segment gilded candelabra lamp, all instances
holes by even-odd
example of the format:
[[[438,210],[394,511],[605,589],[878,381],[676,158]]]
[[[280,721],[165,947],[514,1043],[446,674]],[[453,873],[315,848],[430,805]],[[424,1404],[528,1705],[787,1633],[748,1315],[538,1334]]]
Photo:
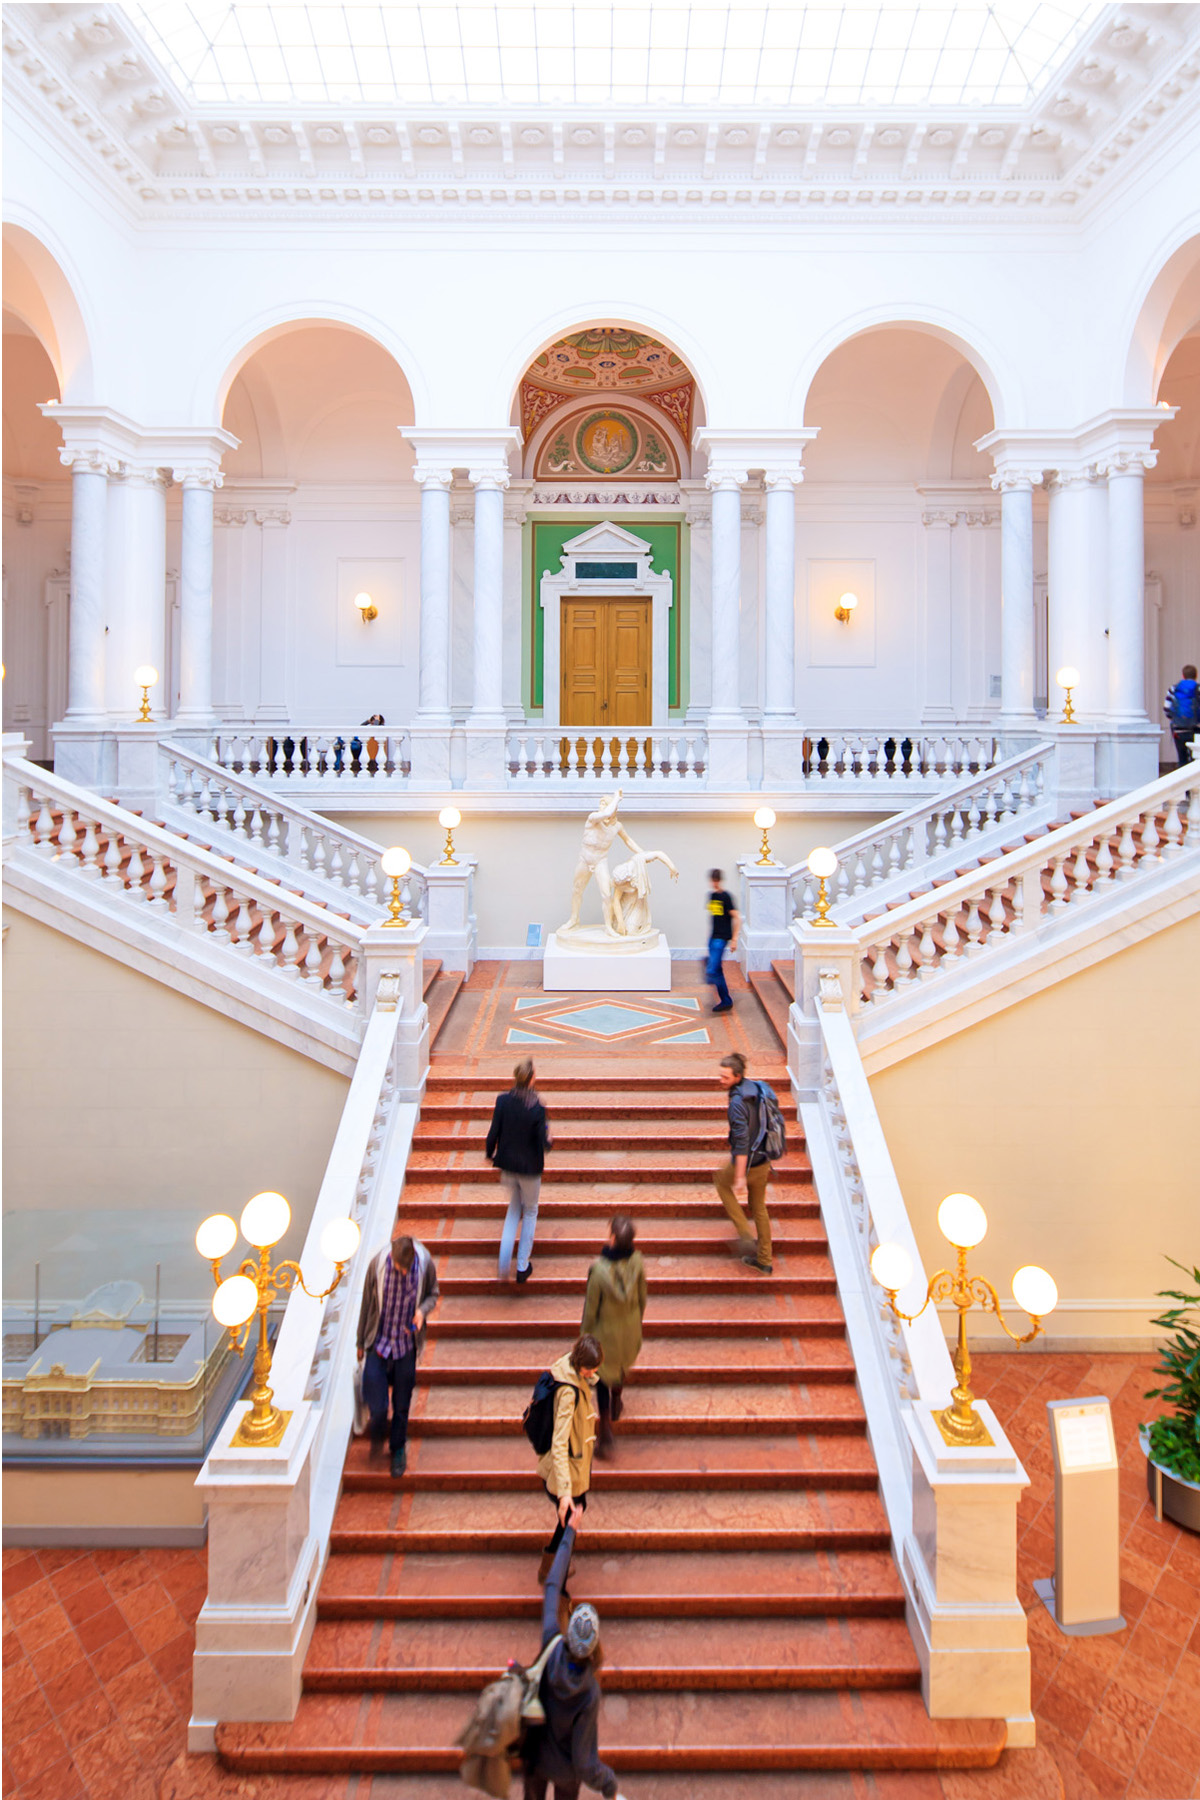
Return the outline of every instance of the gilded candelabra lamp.
[[[145,663],[134,670],[134,681],[142,690],[141,706],[136,722],[143,723],[152,722],[149,695],[149,689],[159,681],[159,671],[153,666]]]
[[[775,860],[772,855],[769,842],[769,831],[775,826],[777,819],[775,811],[766,805],[757,809],[753,816],[753,822],[761,832],[761,844],[756,866],[774,866]]]
[[[275,1407],[270,1382],[272,1354],[268,1337],[268,1312],[280,1294],[297,1284],[313,1299],[323,1300],[340,1284],[346,1265],[359,1247],[359,1226],[349,1218],[330,1220],[322,1234],[319,1248],[335,1267],[334,1280],[321,1294],[307,1289],[299,1264],[289,1260],[271,1264],[270,1251],[286,1233],[290,1220],[290,1206],[282,1195],[269,1191],[255,1195],[242,1210],[239,1229],[258,1254],[243,1261],[237,1274],[222,1279],[221,1262],[238,1240],[238,1227],[228,1215],[216,1214],[203,1221],[194,1238],[198,1252],[211,1263],[215,1288],[212,1309],[218,1323],[229,1330],[232,1346],[243,1357],[253,1318],[257,1311],[259,1328],[250,1408],[230,1441],[233,1447],[273,1448],[282,1441],[291,1413]]]
[[[392,846],[385,850],[380,859],[383,872],[391,880],[391,891],[389,899],[389,915],[382,923],[384,927],[405,928],[411,921],[405,915],[401,884],[411,870],[412,862],[410,853],[402,846]]]
[[[438,813],[439,823],[445,830],[446,834],[443,854],[440,860],[440,866],[457,866],[457,859],[454,853],[453,831],[461,824],[461,813],[455,806],[446,806]]]
[[[808,921],[811,926],[837,928],[837,921],[829,917],[831,906],[827,890],[827,882],[836,872],[838,865],[838,857],[829,847],[816,847],[809,853],[806,865],[809,871],[820,882],[815,913]]]
[[[974,1411],[966,1322],[973,1305],[994,1313],[1008,1337],[1019,1344],[1029,1342],[1043,1331],[1042,1321],[1059,1301],[1056,1283],[1045,1270],[1033,1264],[1018,1269],[1011,1280],[1014,1299],[1033,1320],[1032,1330],[1022,1335],[1012,1330],[1005,1319],[995,1287],[984,1277],[968,1273],[967,1255],[985,1236],[988,1223],[984,1208],[969,1194],[952,1194],[942,1201],[938,1213],[939,1228],[957,1253],[956,1270],[939,1270],[929,1279],[925,1301],[915,1313],[905,1313],[897,1304],[897,1294],[911,1279],[914,1264],[903,1246],[894,1242],[878,1245],[871,1257],[871,1274],[885,1292],[891,1311],[907,1324],[917,1320],[930,1304],[948,1300],[958,1309],[958,1339],[953,1361],[957,1378],[950,1406],[933,1414],[945,1443],[954,1447],[991,1445],[993,1441],[982,1418]]]
[[[1072,666],[1064,666],[1057,671],[1056,682],[1064,691],[1064,708],[1061,718],[1062,723],[1073,723],[1077,722],[1072,699],[1073,690],[1079,683],[1079,671]]]

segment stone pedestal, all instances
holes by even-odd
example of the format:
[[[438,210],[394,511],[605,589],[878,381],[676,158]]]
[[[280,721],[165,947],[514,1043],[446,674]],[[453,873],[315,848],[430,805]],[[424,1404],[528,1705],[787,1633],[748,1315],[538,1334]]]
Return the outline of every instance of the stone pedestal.
[[[470,718],[463,734],[465,745],[465,764],[463,772],[463,785],[470,791],[497,791],[506,788],[506,769],[507,737],[505,719],[501,712],[490,725],[480,725]]]
[[[735,715],[726,723],[721,715],[710,714],[707,724],[707,785],[710,790],[720,792],[738,792],[749,788],[749,735],[746,723]]]
[[[745,971],[768,969],[772,962],[790,956],[793,950],[790,910],[788,901],[789,873],[783,864],[762,865],[749,858],[739,859],[738,867],[741,878],[742,923],[739,938],[739,960]]]
[[[787,791],[804,787],[804,745],[806,733],[803,726],[779,723],[768,715],[763,720],[761,735],[763,761],[762,784],[765,794],[769,795],[775,790]]]
[[[1145,723],[1118,724],[1110,726],[1097,740],[1096,775],[1100,795],[1118,799],[1133,790],[1158,779],[1161,736],[1158,729],[1147,721]]]
[[[414,723],[409,731],[411,767],[409,786],[413,791],[436,792],[449,794],[452,788],[451,757],[451,723],[448,716],[443,724]]]
[[[793,1087],[802,1098],[813,1098],[820,1091],[822,1043],[817,1004],[835,1007],[852,1015],[858,1011],[861,1001],[861,961],[856,933],[845,926],[819,927],[802,920],[793,922],[789,929],[793,945],[795,1000],[789,1012],[788,1041],[788,1067]]]
[[[652,941],[635,949],[609,950],[601,928],[596,928],[593,943],[585,936],[578,941],[562,941],[556,932],[551,933],[545,948],[543,967],[543,989],[547,992],[571,991],[586,992],[671,992],[671,961],[669,947],[663,933],[655,932]]]
[[[425,948],[429,956],[439,958],[447,970],[463,971],[468,977],[475,964],[477,948],[477,925],[473,907],[473,881],[477,858],[462,855],[454,865],[434,864],[427,868],[428,921]]]
[[[275,1449],[232,1448],[231,1440],[250,1404],[244,1401],[233,1408],[196,1481],[208,1510],[208,1596],[197,1620],[193,1672],[193,1711],[188,1730],[189,1749],[212,1750],[214,1725],[220,1720],[287,1720],[296,1715],[304,1660],[315,1621],[320,1548],[309,1529],[311,1459],[317,1418],[310,1404],[302,1401],[293,1409],[282,1443]]]
[[[913,1455],[913,1533],[905,1549],[905,1570],[914,1597],[908,1607],[910,1627],[921,1663],[923,1695],[932,1718],[1003,1716],[1009,1723],[1009,1744],[1015,1747],[1034,1743],[1026,1617],[1017,1596],[1016,1515],[1018,1500],[1030,1481],[990,1407],[984,1401],[975,1405],[993,1440],[992,1446],[955,1448],[946,1445],[929,1409],[918,1404],[904,1415]]]
[[[1097,733],[1094,727],[1084,724],[1070,725],[1048,720],[1044,737],[1056,744],[1054,794],[1060,818],[1065,818],[1072,808],[1091,806],[1098,793],[1097,750]]]

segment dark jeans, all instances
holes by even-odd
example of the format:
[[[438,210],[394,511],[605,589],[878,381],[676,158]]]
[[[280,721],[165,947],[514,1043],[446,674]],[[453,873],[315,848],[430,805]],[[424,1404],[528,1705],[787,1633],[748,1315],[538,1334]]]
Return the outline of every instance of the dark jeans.
[[[363,1372],[363,1396],[370,1413],[369,1433],[372,1438],[382,1439],[387,1423],[389,1391],[392,1407],[389,1440],[392,1456],[406,1446],[408,1419],[416,1373],[416,1350],[414,1344],[405,1355],[398,1357],[381,1357],[371,1348],[366,1353]]]
[[[709,940],[705,977],[706,982],[716,988],[719,1003],[723,1006],[731,1004],[731,998],[723,972],[722,962],[730,940],[713,938]]]
[[[1191,741],[1194,736],[1200,735],[1200,725],[1190,725],[1180,730],[1172,729],[1172,735],[1176,751],[1179,766],[1183,766],[1192,760],[1191,749]]]
[[[554,1533],[551,1539],[545,1547],[545,1553],[552,1555],[556,1553],[564,1535],[565,1528],[560,1519],[556,1517],[556,1524]],[[587,1511],[587,1492],[574,1497],[574,1506],[581,1512]],[[545,1490],[557,1512],[558,1498],[547,1485]]]
[[[546,1800],[548,1788],[548,1778],[526,1770],[524,1777],[524,1800]],[[580,1792],[579,1784],[564,1785],[556,1783],[553,1790],[553,1800],[577,1800]]]
[[[601,1380],[597,1384],[596,1390],[601,1432],[611,1434],[611,1425],[621,1417],[623,1384],[608,1384]]]

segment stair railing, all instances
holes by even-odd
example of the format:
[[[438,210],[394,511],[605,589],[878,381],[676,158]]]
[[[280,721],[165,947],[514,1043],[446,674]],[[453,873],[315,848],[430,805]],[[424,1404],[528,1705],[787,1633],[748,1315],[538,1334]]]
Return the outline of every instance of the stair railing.
[[[995,762],[998,742],[991,732],[930,734],[919,729],[826,729],[811,727],[805,735],[803,767],[805,785],[858,786],[868,783],[901,786],[927,786],[931,780],[947,781],[987,769]]]
[[[5,756],[5,777],[16,786],[16,832],[12,855],[28,854],[70,875],[99,885],[109,896],[154,918],[170,919],[185,932],[207,936],[228,952],[295,984],[307,997],[340,1009],[357,1009],[362,928],[258,876],[47,772],[21,758]]]
[[[916,871],[948,853],[968,851],[973,842],[999,826],[1016,824],[1045,805],[1055,751],[1053,744],[1040,744],[951,786],[935,796],[833,846],[838,857],[838,868],[832,880],[830,898],[835,908],[892,879]],[[810,914],[815,905],[818,885],[802,860],[787,870],[789,918]]]
[[[707,767],[707,740],[705,732],[682,728],[661,734],[635,731],[598,733],[595,729],[566,728],[538,730],[526,728],[509,731],[506,738],[506,768],[509,785],[520,786],[568,781],[605,780],[616,777],[636,785],[645,782],[664,785],[702,782]]]
[[[1190,764],[1035,841],[887,912],[856,929],[864,1005],[874,1009],[1013,939],[1097,901],[1149,869],[1155,869],[1200,845],[1200,766]]]
[[[189,1748],[211,1750],[218,1721],[293,1718],[353,1422],[357,1328],[363,1288],[372,1255],[391,1237],[418,1111],[416,1103],[400,1098],[397,1080],[398,1037],[406,1016],[383,986],[371,1014],[299,1262],[312,1287],[325,1287],[333,1272],[320,1251],[320,1237],[330,1221],[349,1216],[360,1226],[361,1244],[337,1290],[321,1301],[293,1287],[274,1345],[271,1379],[276,1404],[292,1416],[279,1451],[237,1451],[229,1443],[234,1421],[227,1420],[196,1483],[207,1499],[209,1524],[209,1592],[197,1622]],[[250,1481],[254,1504],[246,1508]],[[239,1672],[254,1669],[249,1683]]]
[[[380,867],[381,845],[285,798],[255,777],[234,773],[228,768],[164,739],[159,746],[163,796],[173,805],[220,830],[220,838],[212,838],[209,847],[239,859],[276,859],[341,891],[353,917],[364,926],[377,922],[385,908],[390,885]],[[429,899],[426,868],[414,862],[408,881],[411,914],[428,920]]]
[[[870,1272],[870,1255],[880,1242],[900,1243],[910,1257],[914,1272],[899,1301],[914,1313],[928,1289],[927,1277],[836,974],[829,970],[815,1008],[820,1032],[821,1073],[815,1099],[801,1103],[800,1110],[898,1570],[906,1594],[908,1622],[921,1666],[923,1698],[932,1717],[1006,1717],[1010,1743],[1033,1743],[1030,1670],[1025,1617],[1017,1592],[1016,1511],[1028,1477],[990,1410],[993,1443],[987,1450],[947,1454],[931,1413],[948,1405],[956,1377],[940,1321],[932,1304],[909,1324],[896,1318]],[[978,1538],[990,1547],[982,1561],[970,1550]]]

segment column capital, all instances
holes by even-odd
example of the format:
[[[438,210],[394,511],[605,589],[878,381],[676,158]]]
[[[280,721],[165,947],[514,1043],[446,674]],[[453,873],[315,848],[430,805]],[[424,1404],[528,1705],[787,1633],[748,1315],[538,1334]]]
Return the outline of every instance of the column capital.
[[[434,467],[417,464],[413,470],[413,480],[424,490],[428,488],[431,492],[442,488],[448,493],[453,481],[453,470],[447,467]]]
[[[221,470],[209,464],[197,462],[190,464],[174,465],[171,470],[172,478],[186,490],[195,489],[205,489],[212,491],[223,485],[224,477]]]
[[[468,480],[476,490],[504,492],[508,488],[511,478],[507,463],[498,465],[468,468]]]
[[[522,442],[519,432],[512,426],[472,428],[413,426],[398,426],[403,438],[414,448],[418,468],[458,470],[508,468],[512,457],[519,454]]]
[[[1106,478],[1125,475],[1140,475],[1156,466],[1159,452],[1152,448],[1137,448],[1123,447],[1101,456],[1095,466],[1097,475]]]
[[[998,463],[996,470],[990,478],[990,486],[1001,493],[1025,491],[1032,493],[1032,489],[1042,483],[1044,470],[1039,467],[1005,463]]]
[[[106,406],[69,406],[52,401],[39,406],[44,416],[58,426],[64,440],[59,459],[71,467],[79,457],[96,472],[145,474],[146,470],[207,469],[217,471],[224,452],[240,445],[240,440],[219,426],[145,426]]]
[[[739,492],[749,481],[749,470],[726,467],[713,468],[711,466],[705,477],[705,486],[710,492],[727,491]]]
[[[720,470],[761,471],[769,486],[776,477],[789,480],[794,484],[803,479],[801,466],[805,447],[819,435],[818,427],[743,428],[700,426],[693,433],[693,447],[706,455],[710,472]],[[747,477],[741,474],[743,484]]]

